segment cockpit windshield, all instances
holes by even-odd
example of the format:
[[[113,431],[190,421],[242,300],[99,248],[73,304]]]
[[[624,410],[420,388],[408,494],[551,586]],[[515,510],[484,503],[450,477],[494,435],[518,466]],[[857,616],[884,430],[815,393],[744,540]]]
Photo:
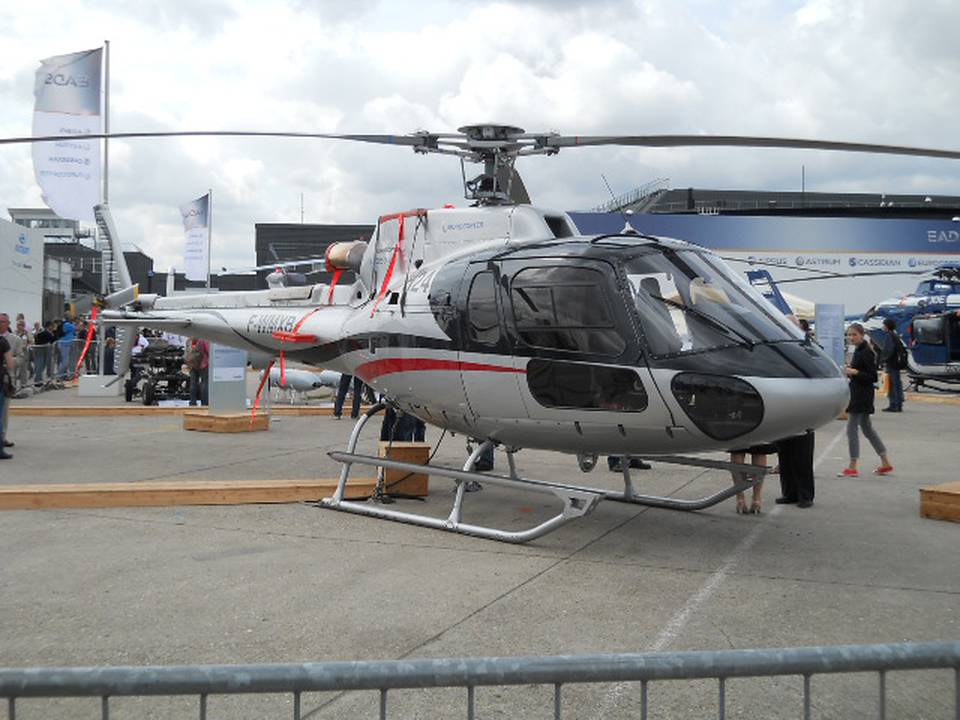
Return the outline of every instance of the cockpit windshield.
[[[624,267],[644,335],[654,356],[662,356],[698,352],[714,348],[734,346],[752,347],[757,344],[788,341],[802,341],[805,337],[796,327],[742,278],[709,254],[687,250],[658,250],[628,259]]]

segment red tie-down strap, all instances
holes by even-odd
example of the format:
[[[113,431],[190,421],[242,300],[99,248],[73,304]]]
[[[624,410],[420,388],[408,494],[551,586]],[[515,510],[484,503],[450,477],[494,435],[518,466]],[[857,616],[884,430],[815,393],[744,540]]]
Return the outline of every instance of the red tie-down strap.
[[[405,217],[420,217],[425,216],[427,211],[422,209],[416,210],[384,216],[380,218],[380,224],[396,219],[399,221],[398,239],[393,251],[380,292],[375,302],[371,311],[371,317],[373,317],[380,303],[386,294],[395,269],[398,257],[402,255],[402,245],[405,235]]]
[[[317,341],[316,335],[299,333],[300,329],[308,318],[320,310],[320,308],[315,308],[298,321],[291,332],[279,331],[275,331],[271,333],[274,338],[281,341],[280,360],[280,382],[282,386],[286,384],[285,375],[285,351],[283,348],[283,343],[289,342],[297,344],[311,344]]]
[[[95,324],[98,312],[98,306],[93,306],[92,311],[91,320],[84,346],[76,365],[74,377],[75,379],[79,374],[79,370],[82,365],[89,350],[95,330]]]
[[[274,363],[272,359],[264,372],[260,382],[258,388],[252,408],[251,414],[250,427],[253,426],[261,398],[262,392]]]
[[[342,269],[338,268],[335,271],[331,280],[327,301],[328,305],[332,304],[333,294],[334,296],[334,290],[342,274]]]

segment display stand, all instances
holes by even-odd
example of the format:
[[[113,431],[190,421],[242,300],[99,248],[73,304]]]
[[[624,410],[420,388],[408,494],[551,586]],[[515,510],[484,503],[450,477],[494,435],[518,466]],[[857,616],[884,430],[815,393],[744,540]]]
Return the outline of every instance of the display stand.
[[[269,430],[269,408],[261,408],[254,417],[247,407],[247,394],[246,375],[247,353],[243,350],[211,343],[208,376],[209,409],[205,410],[193,410],[184,413],[183,426],[185,430],[234,433]]]

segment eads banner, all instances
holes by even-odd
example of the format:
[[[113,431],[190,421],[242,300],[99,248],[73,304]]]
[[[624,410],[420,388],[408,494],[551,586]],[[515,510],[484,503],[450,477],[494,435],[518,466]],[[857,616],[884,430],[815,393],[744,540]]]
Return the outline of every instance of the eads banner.
[[[35,77],[35,106],[32,131],[35,136],[58,135],[73,135],[76,139],[34,143],[32,147],[35,177],[41,189],[44,202],[62,218],[93,221],[93,206],[100,202],[101,178],[100,140],[84,136],[102,132],[101,101],[101,86],[102,48],[43,59]]]

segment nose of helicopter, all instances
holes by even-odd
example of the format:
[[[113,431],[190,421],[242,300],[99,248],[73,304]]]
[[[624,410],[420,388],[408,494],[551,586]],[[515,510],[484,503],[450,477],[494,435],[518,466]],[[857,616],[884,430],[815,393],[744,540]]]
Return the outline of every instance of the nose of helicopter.
[[[849,396],[848,381],[842,377],[811,379],[773,378],[748,378],[749,383],[754,386],[763,399],[764,409],[762,422],[750,435],[770,440],[788,437],[822,426],[839,417],[847,405]]]

